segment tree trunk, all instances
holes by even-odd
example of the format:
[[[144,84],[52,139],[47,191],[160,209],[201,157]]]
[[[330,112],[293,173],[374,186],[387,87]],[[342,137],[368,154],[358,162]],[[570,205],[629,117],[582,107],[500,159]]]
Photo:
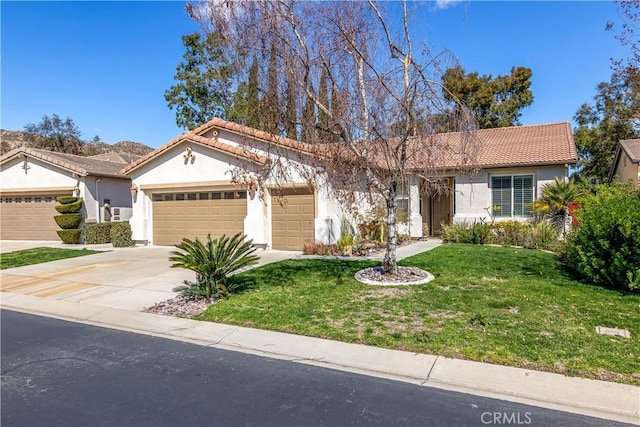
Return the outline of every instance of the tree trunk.
[[[387,217],[387,246],[383,266],[385,274],[396,274],[397,270],[397,260],[396,256],[397,240],[397,208],[396,193],[395,189],[391,189],[389,197],[386,200],[388,214]]]

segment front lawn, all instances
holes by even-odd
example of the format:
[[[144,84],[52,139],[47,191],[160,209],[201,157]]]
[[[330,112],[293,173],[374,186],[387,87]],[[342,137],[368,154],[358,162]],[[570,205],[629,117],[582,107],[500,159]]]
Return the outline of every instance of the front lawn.
[[[434,273],[436,280],[424,286],[382,287],[365,286],[353,279],[355,271],[375,264],[371,262],[312,259],[287,261],[268,265],[242,274],[241,278],[254,280],[254,286],[210,307],[200,318],[206,320],[418,352],[461,358],[635,384],[640,384],[640,295],[623,295],[618,292],[580,283],[566,276],[553,255],[543,252],[523,249],[451,244],[404,260],[401,265],[420,267]],[[595,326],[618,327],[631,331],[631,340],[595,334]]]
[[[102,252],[85,249],[75,250],[77,249],[63,249],[55,248],[41,247],[31,249],[9,252],[0,254],[0,270],[58,260],[62,259],[78,257]]]

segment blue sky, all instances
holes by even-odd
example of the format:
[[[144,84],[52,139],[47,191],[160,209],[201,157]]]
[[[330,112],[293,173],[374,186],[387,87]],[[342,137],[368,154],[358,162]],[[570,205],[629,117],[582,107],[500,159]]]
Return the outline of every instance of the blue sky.
[[[182,59],[183,49],[181,36],[198,30],[198,26],[185,15],[183,2],[172,1],[160,2],[46,2],[2,1],[0,5],[1,21],[1,128],[21,131],[26,123],[39,121],[44,114],[73,118],[87,140],[98,134],[106,142],[134,140],[157,148],[183,131],[175,125],[175,112],[168,109],[163,94],[172,85],[176,66]],[[508,73],[512,66],[527,66],[533,70],[534,104],[523,111],[522,124],[570,121],[582,102],[591,102],[597,83],[611,79],[610,57],[623,57],[625,52],[612,33],[604,30],[608,21],[621,22],[614,2],[505,2],[451,2],[443,0],[422,5],[414,17],[423,39],[435,50],[450,49],[466,70],[495,75]]]

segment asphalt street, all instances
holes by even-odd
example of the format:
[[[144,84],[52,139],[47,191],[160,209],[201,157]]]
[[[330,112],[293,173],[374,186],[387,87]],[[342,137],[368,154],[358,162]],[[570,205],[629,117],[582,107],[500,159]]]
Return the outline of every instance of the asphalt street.
[[[497,425],[562,426],[620,426],[625,424],[530,406],[301,364],[65,321],[4,310],[0,313],[1,329],[1,423],[3,427],[20,426],[77,426],[100,425],[135,426],[184,426],[199,425],[242,426],[334,426],[359,425],[402,426],[474,426]]]

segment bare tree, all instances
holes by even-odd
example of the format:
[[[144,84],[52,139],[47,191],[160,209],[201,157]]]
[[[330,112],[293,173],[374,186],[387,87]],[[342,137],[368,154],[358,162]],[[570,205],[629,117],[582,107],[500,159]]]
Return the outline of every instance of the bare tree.
[[[311,2],[283,0],[217,1],[190,3],[186,10],[209,31],[217,31],[230,41],[239,61],[254,54],[266,61],[275,50],[282,76],[292,80],[302,98],[297,106],[312,105],[317,114],[297,114],[314,121],[316,138],[301,144],[276,135],[270,152],[277,161],[270,162],[269,179],[284,183],[291,178],[291,166],[297,164],[314,166],[300,168],[296,173],[319,185],[326,183],[348,210],[359,194],[383,201],[387,210],[387,249],[384,261],[385,274],[396,274],[397,221],[398,195],[405,182],[417,177],[424,182],[435,182],[445,174],[473,169],[476,146],[471,130],[477,127],[467,109],[448,109],[451,101],[443,100],[440,64],[448,59],[448,54],[432,55],[426,45],[416,50],[412,40],[411,13],[406,2]],[[464,131],[454,137],[436,136],[428,124],[433,116],[455,113],[445,121],[452,131]],[[328,96],[314,90],[324,73],[333,93]],[[318,111],[322,113],[322,120],[317,120]],[[308,123],[300,122],[303,129]]]

